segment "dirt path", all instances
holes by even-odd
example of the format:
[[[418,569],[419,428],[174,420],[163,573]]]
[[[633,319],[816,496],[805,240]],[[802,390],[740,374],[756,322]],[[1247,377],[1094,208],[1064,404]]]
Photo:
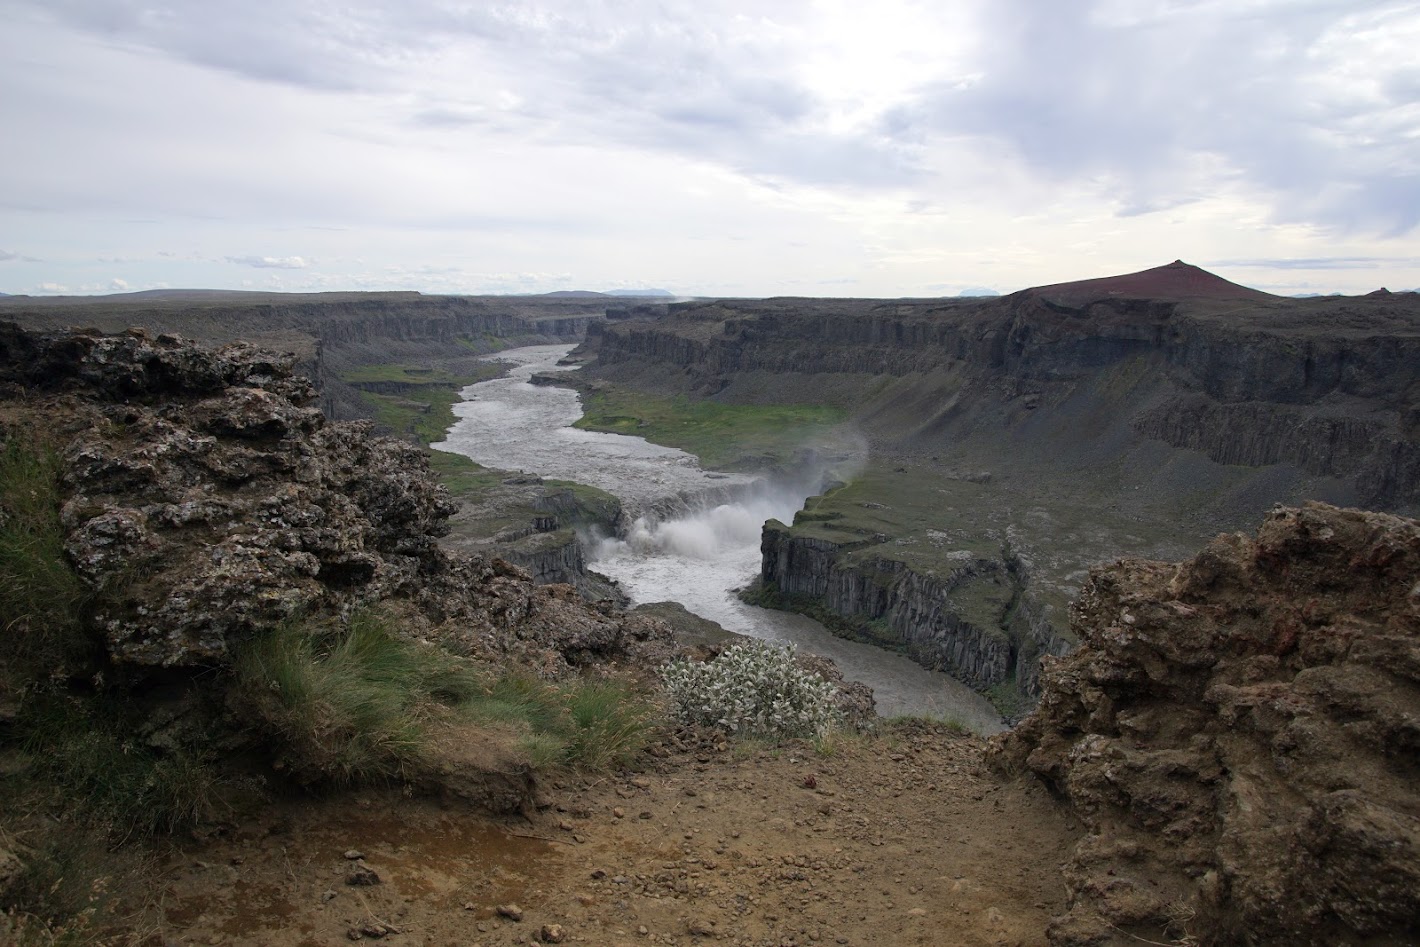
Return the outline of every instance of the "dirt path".
[[[583,785],[547,786],[556,803],[527,822],[495,825],[459,809],[388,793],[281,806],[259,823],[171,858],[164,875],[167,944],[329,945],[376,938],[392,944],[501,945],[557,942],[605,945],[722,943],[744,945],[1040,944],[1048,919],[1065,907],[1059,868],[1076,836],[1067,818],[1038,785],[1003,782],[981,768],[982,741],[916,727],[839,741],[828,754],[803,745],[750,751],[727,745],[668,746],[648,769]]]

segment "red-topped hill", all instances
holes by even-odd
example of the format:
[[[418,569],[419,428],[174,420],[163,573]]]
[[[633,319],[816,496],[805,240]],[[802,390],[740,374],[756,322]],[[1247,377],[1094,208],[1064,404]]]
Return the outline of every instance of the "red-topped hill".
[[[1057,302],[1076,305],[1102,298],[1115,297],[1158,299],[1272,300],[1280,297],[1234,283],[1198,267],[1177,260],[1169,264],[1129,274],[1048,285],[1029,289],[1024,292]]]

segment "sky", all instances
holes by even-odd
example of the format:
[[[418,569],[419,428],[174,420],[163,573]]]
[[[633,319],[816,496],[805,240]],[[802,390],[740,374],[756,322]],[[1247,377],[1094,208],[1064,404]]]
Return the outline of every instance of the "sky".
[[[1251,287],[1292,294],[1420,288],[1420,3],[1352,0],[600,0],[513,3],[417,0],[0,0],[0,293],[100,293],[183,287],[302,291],[411,289],[431,293],[519,293],[657,287],[680,295],[947,296],[1124,273],[1183,259]]]

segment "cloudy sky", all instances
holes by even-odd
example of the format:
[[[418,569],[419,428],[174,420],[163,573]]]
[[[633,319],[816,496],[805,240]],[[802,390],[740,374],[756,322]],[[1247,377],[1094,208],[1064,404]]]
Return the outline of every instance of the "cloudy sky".
[[[419,0],[0,0],[0,292],[86,293],[173,287],[501,292],[660,287],[682,294],[950,295],[1131,271],[1181,258],[1251,286],[1288,293],[1414,288],[1420,276],[1420,3],[1355,0],[758,0],[595,0],[513,3]]]

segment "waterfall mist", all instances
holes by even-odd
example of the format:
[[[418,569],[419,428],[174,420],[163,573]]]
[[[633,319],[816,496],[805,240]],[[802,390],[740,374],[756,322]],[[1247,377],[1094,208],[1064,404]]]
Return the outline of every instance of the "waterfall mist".
[[[770,518],[790,522],[810,493],[803,489],[786,488],[772,491],[755,491],[762,494],[703,508],[662,522],[646,516],[638,517],[627,530],[624,537],[603,538],[594,544],[594,558],[598,560],[623,555],[673,555],[692,560],[713,561],[728,554],[737,554],[747,546],[758,547],[763,524]]]

